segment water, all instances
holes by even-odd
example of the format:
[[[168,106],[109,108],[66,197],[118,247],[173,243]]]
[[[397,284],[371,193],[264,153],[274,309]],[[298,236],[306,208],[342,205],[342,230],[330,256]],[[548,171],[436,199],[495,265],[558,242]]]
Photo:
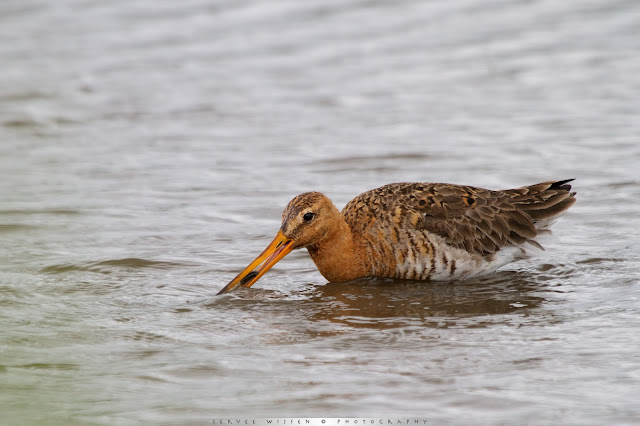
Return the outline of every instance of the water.
[[[438,422],[505,424],[631,424],[639,422],[640,362],[640,142],[640,4],[634,1],[516,2],[461,0],[446,2],[305,1],[129,2],[4,0],[0,7],[0,424],[207,424],[217,417],[269,417],[416,416]],[[555,225],[555,237],[541,257],[511,265],[490,278],[457,283],[368,282],[326,285],[305,252],[293,252],[252,288],[220,297],[213,296],[266,246],[278,229],[281,210],[293,195],[313,189],[327,193],[339,207],[361,192],[394,181],[439,181],[469,184],[496,189],[574,177],[579,202]]]

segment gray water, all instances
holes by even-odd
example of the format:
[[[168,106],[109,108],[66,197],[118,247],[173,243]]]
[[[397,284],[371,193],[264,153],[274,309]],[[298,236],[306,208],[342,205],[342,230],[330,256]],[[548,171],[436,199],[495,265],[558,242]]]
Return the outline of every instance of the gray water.
[[[638,424],[640,417],[640,3],[636,1],[337,1],[71,1],[4,0],[0,4],[0,424],[207,424],[219,417],[421,417],[433,424]],[[512,264],[487,279],[455,283],[366,282],[327,284],[304,251],[293,252],[253,287],[219,297],[214,294],[253,259],[276,234],[283,206],[296,194],[314,189],[328,194],[340,208],[358,193],[393,181],[453,182],[497,189],[574,177],[579,202],[555,225],[555,237],[538,258]]]

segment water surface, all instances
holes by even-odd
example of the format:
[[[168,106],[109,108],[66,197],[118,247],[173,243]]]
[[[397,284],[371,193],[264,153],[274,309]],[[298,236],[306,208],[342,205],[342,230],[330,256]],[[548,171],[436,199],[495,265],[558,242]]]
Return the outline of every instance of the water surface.
[[[29,1],[5,0],[0,6],[0,328],[0,413],[5,424],[206,424],[219,417],[357,417],[400,416],[464,423],[470,419],[490,424],[633,424],[640,421],[640,274],[640,120],[640,4],[634,1],[516,2],[461,0],[446,2],[307,1],[303,2],[165,2]],[[214,295],[267,245],[279,227],[281,210],[293,196],[312,189],[327,193],[340,208],[358,193],[390,182],[415,181],[453,182],[497,189],[574,177],[579,202],[555,225],[555,236],[539,258],[513,264],[489,278],[451,283],[368,281],[327,285],[305,252],[294,252],[251,288],[220,297]]]

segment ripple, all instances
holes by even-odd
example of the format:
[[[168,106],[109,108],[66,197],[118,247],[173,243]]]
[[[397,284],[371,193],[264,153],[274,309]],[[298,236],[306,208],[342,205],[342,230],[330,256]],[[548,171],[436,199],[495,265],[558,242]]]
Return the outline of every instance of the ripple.
[[[79,366],[75,364],[53,363],[31,363],[30,364],[26,364],[10,366],[7,367],[14,368],[28,369],[43,370],[71,370],[78,369]]]
[[[614,262],[622,262],[626,261],[626,259],[618,258],[611,258],[596,257],[592,258],[581,260],[574,262],[577,264],[596,264]]]
[[[40,227],[34,225],[18,224],[0,224],[0,233],[16,232],[21,231],[34,230],[39,228]]]
[[[336,157],[312,161],[310,165],[317,173],[332,173],[350,171],[391,171],[396,170],[398,164],[415,163],[427,164],[429,162],[436,161],[444,157],[439,154],[409,153],[392,153],[380,155]]]
[[[91,262],[86,262],[78,264],[61,264],[51,265],[41,269],[40,272],[47,274],[58,274],[77,271],[86,271],[106,274],[110,273],[113,269],[127,268],[128,269],[143,269],[147,268],[158,269],[172,269],[187,266],[187,264],[174,262],[162,261],[156,261],[137,258],[124,258],[120,259],[115,259]]]
[[[0,215],[15,215],[19,216],[40,215],[79,215],[84,213],[79,210],[69,209],[45,208],[43,209],[16,209],[0,210]]]

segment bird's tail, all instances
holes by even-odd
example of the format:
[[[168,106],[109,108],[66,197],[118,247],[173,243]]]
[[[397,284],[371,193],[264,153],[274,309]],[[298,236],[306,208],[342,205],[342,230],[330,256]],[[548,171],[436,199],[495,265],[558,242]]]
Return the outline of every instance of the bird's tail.
[[[516,208],[530,216],[538,233],[541,234],[546,230],[563,214],[576,202],[576,192],[572,192],[570,182],[575,179],[568,179],[566,180],[545,182],[529,186],[503,191],[510,195]]]

